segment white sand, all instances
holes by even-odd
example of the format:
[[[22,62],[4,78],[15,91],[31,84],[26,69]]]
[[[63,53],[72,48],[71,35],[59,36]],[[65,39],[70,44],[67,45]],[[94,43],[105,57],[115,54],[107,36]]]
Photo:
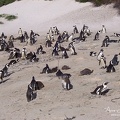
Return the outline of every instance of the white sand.
[[[17,31],[20,27],[25,30],[27,30],[27,31],[32,29],[38,32],[45,32],[52,26],[59,26],[57,27],[61,30],[71,30],[73,25],[77,25],[80,30],[83,25],[83,24],[87,24],[92,30],[96,30],[100,29],[102,24],[105,24],[107,28],[111,30],[114,28],[116,32],[120,30],[119,29],[117,26],[119,26],[120,24],[119,18],[117,14],[117,10],[113,10],[112,5],[99,7],[97,8],[93,8],[91,3],[86,3],[86,4],[74,2],[74,0],[55,0],[51,1],[37,0],[23,0],[21,1],[16,1],[16,2],[9,5],[3,6],[5,7],[0,8],[0,14],[4,14],[2,13],[8,14],[12,14],[18,16],[18,19],[15,20],[10,22],[6,21],[3,22],[6,24],[2,25],[1,26],[0,33],[4,31],[7,33],[13,34],[17,33]]]
[[[114,103],[110,100],[120,96],[120,92],[119,88],[120,84],[120,67],[116,65],[116,73],[112,73],[108,74],[104,70],[100,69],[98,62],[95,57],[90,57],[88,53],[92,50],[98,52],[101,48],[101,42],[104,38],[105,35],[111,35],[115,32],[120,32],[120,18],[117,13],[117,10],[113,9],[111,5],[94,8],[91,3],[82,4],[78,3],[73,0],[55,0],[51,1],[37,0],[22,0],[0,8],[0,14],[13,14],[18,16],[18,19],[11,21],[0,20],[4,22],[4,24],[0,26],[0,35],[3,31],[7,35],[13,34],[17,37],[18,30],[20,27],[24,30],[30,32],[31,29],[40,34],[39,40],[32,46],[25,46],[30,51],[35,51],[41,42],[44,47],[45,36],[48,31],[49,27],[57,26],[61,32],[65,30],[72,34],[73,25],[77,25],[79,32],[84,24],[88,25],[91,31],[93,32],[91,36],[87,38],[87,42],[80,43],[75,45],[78,54],[72,57],[68,51],[69,58],[65,60],[61,59],[59,65],[60,68],[65,64],[71,67],[72,69],[63,72],[72,73],[71,82],[73,85],[73,89],[69,91],[63,91],[61,84],[61,80],[55,77],[55,74],[46,75],[46,74],[41,75],[40,72],[47,62],[51,68],[58,65],[58,60],[51,56],[51,52],[52,48],[43,48],[48,53],[44,55],[38,55],[40,62],[36,63],[28,63],[22,60],[17,64],[9,68],[9,72],[15,72],[4,79],[6,82],[0,85],[0,120],[64,120],[65,116],[70,117],[76,116],[75,120],[119,120],[120,114],[119,108],[120,104],[119,99]],[[27,86],[30,82],[33,75],[34,75],[36,79],[41,81],[46,85],[42,90],[38,91],[38,95],[36,99],[28,103],[27,104],[26,98],[26,94]],[[112,89],[106,96],[92,96],[89,92],[93,91],[97,84],[102,84],[105,80],[110,82],[108,86]],[[110,44],[109,48],[104,48],[104,53],[107,59],[107,65],[114,55],[120,52],[120,43],[116,43],[114,44]],[[103,23],[107,29],[107,34],[101,35],[99,41],[93,41],[94,36],[96,31],[100,30]],[[5,64],[8,63],[8,58],[9,54],[6,52],[0,52],[0,68],[2,69]],[[79,72],[87,67],[94,70],[93,74],[89,76],[78,76]],[[26,44],[22,44],[18,41],[15,41],[15,46],[21,49]],[[68,43],[65,43],[65,48]],[[119,39],[117,38],[111,38],[114,39]]]

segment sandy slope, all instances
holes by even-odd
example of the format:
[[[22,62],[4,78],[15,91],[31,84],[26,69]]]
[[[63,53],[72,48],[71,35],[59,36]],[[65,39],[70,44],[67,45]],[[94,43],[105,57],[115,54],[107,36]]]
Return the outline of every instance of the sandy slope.
[[[106,7],[106,6],[99,7],[97,8],[93,8],[91,3],[86,3],[86,4],[74,2],[74,0],[55,0],[51,1],[37,0],[23,0],[21,1],[16,1],[16,2],[9,5],[3,6],[5,7],[0,8],[0,14],[4,14],[2,13],[17,15],[18,17],[19,18],[15,20],[10,22],[4,21],[5,25],[1,25],[0,34],[2,31],[6,31],[6,33],[8,33],[15,34],[15,32],[17,33],[18,28],[20,27],[27,31],[31,29],[33,29],[38,32],[46,32],[49,28],[49,27],[57,25],[58,26],[60,30],[71,29],[74,24],[76,24],[80,30],[83,24],[87,24],[92,30],[100,29],[102,24],[106,24],[106,25],[110,30],[115,27],[115,31],[120,31],[118,30],[120,29],[116,28],[120,23],[119,18],[117,14],[117,10],[113,10],[112,5]]]
[[[18,41],[14,42],[15,46],[21,49],[25,46],[27,48],[28,52],[36,50],[40,43],[44,46],[45,36],[50,26],[57,26],[61,31],[66,30],[72,33],[73,25],[77,25],[80,31],[83,24],[88,25],[93,33],[90,37],[88,37],[86,42],[82,42],[74,45],[78,55],[72,56],[68,51],[69,58],[64,60],[65,59],[59,59],[59,65],[60,69],[65,64],[71,67],[71,69],[63,72],[72,73],[71,82],[73,85],[73,89],[69,91],[63,91],[61,84],[61,80],[56,77],[55,74],[39,74],[47,62],[51,68],[58,65],[58,57],[53,58],[51,55],[52,48],[43,48],[48,53],[43,55],[37,55],[41,60],[37,63],[31,63],[27,61],[21,60],[18,64],[14,65],[9,68],[9,72],[11,75],[5,78],[6,82],[0,84],[0,120],[64,120],[65,116],[70,117],[76,116],[75,120],[103,120],[107,119],[112,120],[118,120],[120,116],[119,99],[115,102],[111,102],[111,99],[119,97],[120,89],[119,91],[120,82],[119,75],[120,71],[120,67],[116,65],[116,73],[106,73],[106,70],[100,69],[98,62],[95,57],[90,57],[89,54],[90,51],[95,51],[98,53],[101,48],[101,42],[106,35],[112,36],[113,32],[120,32],[120,28],[119,27],[120,23],[117,11],[112,8],[112,5],[108,6],[104,6],[97,8],[93,8],[91,3],[83,4],[75,3],[74,0],[55,0],[51,1],[35,0],[23,0],[21,1],[17,1],[14,3],[0,8],[0,14],[5,13],[18,15],[18,19],[10,22],[6,21],[4,25],[0,25],[0,34],[3,30],[7,35],[13,34],[17,37],[18,28],[20,27],[24,30],[30,31],[32,29],[37,32],[41,35],[35,45],[31,46],[26,46]],[[37,98],[29,103],[26,100],[26,95],[27,86],[30,82],[33,75],[35,76],[36,80],[39,80],[43,82],[45,86],[43,89],[37,92]],[[101,84],[106,81],[110,81],[108,87],[112,89],[106,96],[93,96],[89,93],[93,91],[97,84]],[[114,55],[120,53],[120,43],[111,43],[108,48],[104,48],[104,53],[107,59],[107,65]],[[105,24],[107,30],[106,34],[100,34],[100,41],[93,41],[94,36],[96,31],[101,29],[101,24]],[[2,69],[5,64],[8,63],[8,58],[9,54],[6,52],[0,52],[0,68]],[[93,74],[89,76],[79,76],[79,72],[85,68],[89,68],[94,70]],[[61,45],[67,47],[68,43],[67,42]],[[120,38],[110,37],[112,39],[118,39]]]

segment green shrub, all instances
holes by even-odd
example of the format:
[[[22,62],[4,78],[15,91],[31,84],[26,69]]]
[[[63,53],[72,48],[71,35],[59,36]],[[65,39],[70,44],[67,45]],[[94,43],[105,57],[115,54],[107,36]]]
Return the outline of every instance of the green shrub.
[[[4,16],[5,18],[7,14],[0,14],[0,17],[4,18]]]
[[[7,19],[9,21],[13,20],[17,18],[17,16],[12,15],[8,15],[4,18]]]
[[[4,5],[6,5],[15,1],[17,0],[0,0],[0,7]]]
[[[13,15],[5,14],[0,14],[0,17],[4,18],[9,21],[16,19],[17,19],[17,16]]]

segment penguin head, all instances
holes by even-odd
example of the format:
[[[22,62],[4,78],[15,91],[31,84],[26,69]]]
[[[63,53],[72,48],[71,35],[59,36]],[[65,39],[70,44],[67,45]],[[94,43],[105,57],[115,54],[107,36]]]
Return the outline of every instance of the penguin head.
[[[103,85],[104,86],[108,84],[110,82],[104,82]]]
[[[35,77],[33,75],[32,80],[33,81],[35,81]]]

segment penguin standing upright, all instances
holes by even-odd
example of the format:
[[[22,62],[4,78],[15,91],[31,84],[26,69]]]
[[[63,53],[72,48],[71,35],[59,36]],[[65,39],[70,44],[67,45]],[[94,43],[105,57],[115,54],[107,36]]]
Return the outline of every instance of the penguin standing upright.
[[[26,59],[26,48],[23,48],[21,55],[21,59],[24,60]]]
[[[106,30],[105,25],[102,25],[102,30],[101,31],[102,33],[106,33]]]
[[[73,87],[69,79],[70,78],[67,78],[62,80],[62,85],[63,89],[68,90],[72,89]]]
[[[98,31],[95,35],[94,41],[95,40],[99,40],[99,36],[100,32]]]
[[[106,36],[102,43],[102,46],[100,47],[108,47],[109,38],[110,37]]]
[[[119,61],[118,60],[118,54],[115,54],[112,60],[111,59],[111,64],[112,62],[113,66],[118,65]]]

